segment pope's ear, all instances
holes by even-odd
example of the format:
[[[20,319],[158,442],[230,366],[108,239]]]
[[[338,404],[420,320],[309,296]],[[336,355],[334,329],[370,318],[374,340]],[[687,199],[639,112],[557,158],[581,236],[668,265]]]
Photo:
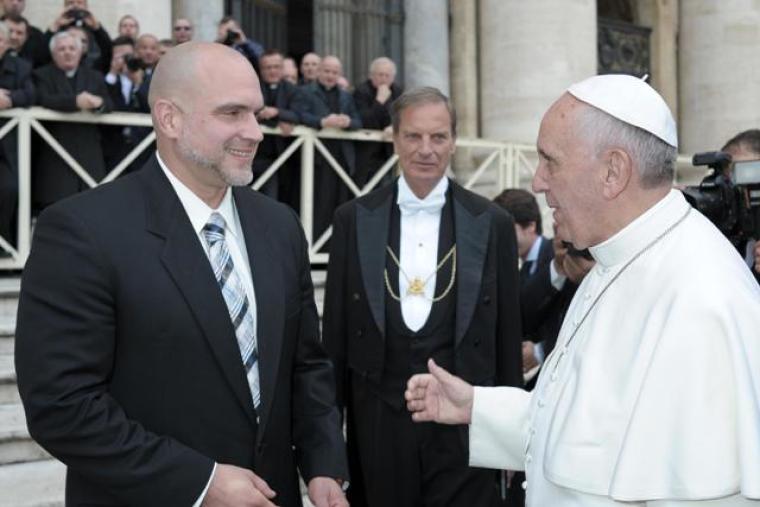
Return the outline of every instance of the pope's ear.
[[[172,139],[178,138],[181,131],[182,117],[181,113],[177,107],[170,101],[163,99],[159,99],[154,104],[152,108],[152,114],[155,129],[159,131],[165,136]]]
[[[617,197],[628,185],[633,175],[633,160],[627,152],[620,149],[614,148],[607,151],[605,155],[605,162],[603,188],[604,196],[611,200]]]

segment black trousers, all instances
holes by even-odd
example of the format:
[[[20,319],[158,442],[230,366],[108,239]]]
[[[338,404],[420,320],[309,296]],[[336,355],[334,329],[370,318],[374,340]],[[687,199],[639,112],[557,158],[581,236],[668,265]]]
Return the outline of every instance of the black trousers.
[[[350,452],[355,454],[354,465],[359,465],[361,478],[355,477],[356,471],[352,471],[352,478],[363,491],[351,491],[352,506],[365,505],[373,507],[491,507],[499,505],[497,474],[495,470],[472,468],[468,466],[467,427],[413,422],[409,413],[404,407],[394,407],[370,392],[354,389],[351,404],[352,414]]]

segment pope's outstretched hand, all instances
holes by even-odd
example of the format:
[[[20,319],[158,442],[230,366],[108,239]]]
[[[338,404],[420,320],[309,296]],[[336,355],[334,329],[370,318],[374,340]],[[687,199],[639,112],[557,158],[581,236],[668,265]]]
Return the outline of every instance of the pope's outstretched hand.
[[[461,379],[452,375],[444,369],[438,366],[433,360],[429,358],[428,363],[429,374],[418,374],[411,377],[407,384],[405,395],[407,407],[412,414],[412,419],[416,422],[431,421],[448,424],[469,424],[471,420],[474,390],[472,386]]]

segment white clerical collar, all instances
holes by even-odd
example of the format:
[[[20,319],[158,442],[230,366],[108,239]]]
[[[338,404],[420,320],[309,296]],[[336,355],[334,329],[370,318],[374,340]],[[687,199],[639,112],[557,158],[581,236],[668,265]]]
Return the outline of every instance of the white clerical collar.
[[[403,172],[398,180],[398,190],[397,203],[403,213],[414,213],[418,211],[424,211],[430,213],[436,213],[440,211],[445,203],[445,197],[449,184],[448,178],[444,176],[439,181],[430,193],[423,199],[418,198],[411,189],[405,179]]]
[[[672,189],[665,197],[625,227],[610,238],[599,244],[589,248],[594,259],[603,267],[610,267],[627,261],[674,223],[682,216],[689,205],[680,191]]]
[[[229,186],[218,208],[214,210],[210,207],[172,173],[161,158],[158,152],[155,153],[160,166],[177,194],[190,220],[196,234],[201,234],[203,227],[207,224],[212,213],[217,212],[221,214],[225,221],[227,226],[227,232],[230,233],[237,239],[239,228],[239,221],[235,211],[231,188]]]
[[[538,260],[540,249],[542,242],[542,236],[537,236],[530,249],[525,259],[525,262],[533,261],[534,262]]]

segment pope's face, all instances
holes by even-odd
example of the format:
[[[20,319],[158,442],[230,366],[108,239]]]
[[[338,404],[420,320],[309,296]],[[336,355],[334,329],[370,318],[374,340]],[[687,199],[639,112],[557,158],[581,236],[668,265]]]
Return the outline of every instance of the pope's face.
[[[580,109],[587,106],[566,93],[548,110],[541,123],[537,145],[539,157],[539,164],[533,180],[533,192],[546,194],[547,204],[553,209],[557,234],[569,241],[579,250],[599,243],[605,239],[598,225],[602,220],[600,203],[602,175],[602,170],[590,142],[579,134],[577,116]]]

